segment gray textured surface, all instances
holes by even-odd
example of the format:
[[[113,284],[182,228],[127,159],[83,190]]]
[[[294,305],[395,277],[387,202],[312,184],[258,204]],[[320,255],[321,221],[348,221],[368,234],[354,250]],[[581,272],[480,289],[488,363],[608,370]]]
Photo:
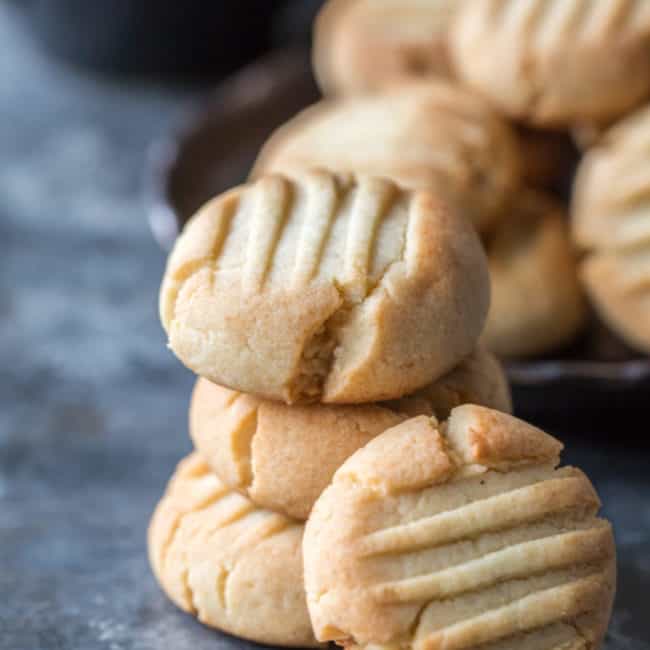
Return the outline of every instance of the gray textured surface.
[[[171,125],[192,94],[151,87],[126,86],[87,78],[48,62],[14,27],[0,6],[0,646],[8,650],[151,650],[159,648],[194,650],[235,645],[231,639],[203,628],[167,602],[153,582],[146,559],[145,532],[148,518],[175,463],[190,447],[185,431],[187,403],[192,377],[166,352],[154,305],[164,258],[148,233],[140,184],[147,145]],[[618,533],[620,563],[620,593],[608,650],[650,650],[650,474],[646,448],[632,449],[619,430],[601,431],[600,443],[589,445],[589,437],[572,435],[567,424],[568,459],[583,465],[593,476]]]

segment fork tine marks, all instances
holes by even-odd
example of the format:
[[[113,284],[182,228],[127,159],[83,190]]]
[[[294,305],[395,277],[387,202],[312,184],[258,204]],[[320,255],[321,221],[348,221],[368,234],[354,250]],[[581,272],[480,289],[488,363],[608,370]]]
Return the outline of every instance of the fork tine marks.
[[[292,191],[289,181],[279,176],[268,176],[257,181],[255,188],[253,216],[247,244],[246,256],[244,265],[242,282],[245,289],[254,292],[262,289],[272,259],[284,225],[289,216]]]
[[[609,34],[624,24],[632,8],[631,0],[610,0],[607,2],[592,2],[593,9],[588,20],[585,24],[583,35],[596,38],[604,38]]]
[[[307,216],[304,222],[297,247],[294,270],[292,276],[292,285],[296,288],[303,288],[317,275],[326,242],[330,233],[340,200],[340,191],[336,179],[329,174],[317,172],[310,172],[305,178],[307,201]]]
[[[360,541],[360,555],[367,557],[384,554],[402,553],[423,548],[431,548],[469,538],[488,531],[502,530],[536,520],[546,516],[577,507],[597,508],[599,502],[592,487],[581,476],[548,480],[477,501],[464,506],[407,524],[371,533]]]
[[[518,634],[551,625],[563,620],[570,620],[597,607],[602,599],[602,594],[605,589],[605,577],[592,575],[572,582],[533,593],[506,605],[440,629],[430,631],[414,644],[414,650],[464,650],[497,641]]]
[[[360,177],[348,228],[345,255],[345,265],[342,282],[350,299],[355,302],[363,299],[367,293],[368,281],[373,245],[382,221],[391,208],[398,190],[396,186],[385,179],[368,177]]]
[[[516,34],[525,39],[529,38],[536,28],[536,18],[548,3],[548,0],[518,0],[515,3],[509,2],[510,11],[505,12],[504,17],[504,22],[506,29],[511,31]]]
[[[576,0],[569,2],[562,0],[549,0],[544,15],[540,18],[535,42],[540,49],[550,48],[570,37],[571,33],[581,21],[589,0]]]
[[[608,540],[610,536],[609,525],[601,524],[590,529],[564,533],[511,546],[457,566],[430,574],[379,585],[374,588],[376,597],[380,602],[401,603],[449,598],[465,592],[477,590],[504,581],[526,577],[547,571],[565,568],[580,564],[588,564],[602,559],[609,554]]]

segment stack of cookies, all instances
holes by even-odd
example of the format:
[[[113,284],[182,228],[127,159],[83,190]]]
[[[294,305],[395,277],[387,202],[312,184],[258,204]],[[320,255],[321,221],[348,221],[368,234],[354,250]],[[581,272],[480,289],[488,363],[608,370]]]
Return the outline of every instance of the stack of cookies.
[[[174,353],[199,376],[190,406],[190,431],[197,453],[182,463],[153,519],[150,542],[152,564],[163,587],[178,605],[197,614],[203,622],[240,636],[267,643],[295,645],[315,644],[303,593],[301,553],[302,526],[316,500],[341,464],[368,441],[415,414],[445,418],[456,405],[470,401],[506,411],[511,409],[509,390],[499,363],[477,343],[488,310],[489,288],[485,256],[473,228],[430,193],[406,191],[391,181],[375,177],[304,170],[292,176],[267,175],[208,203],[188,224],[170,257],[160,293],[161,318]]]
[[[566,170],[568,131],[591,134],[650,94],[650,48],[636,22],[650,26],[650,15],[643,3],[621,0],[329,0],[315,27],[314,69],[327,98],[281,127],[261,150],[248,182],[210,201],[188,223],[170,255],[160,293],[160,314],[173,353],[198,376],[188,413],[194,452],[179,465],[150,523],[149,548],[153,572],[172,601],[208,626],[257,642],[283,646],[314,646],[330,641],[352,650],[598,650],[608,624],[615,586],[615,552],[610,524],[596,516],[601,504],[588,478],[578,469],[560,466],[561,442],[513,416],[508,385],[492,352],[507,358],[541,353],[571,340],[583,323],[585,306],[562,202],[551,193]],[[650,122],[642,113],[609,135],[583,162],[575,205],[575,237],[590,250],[584,277],[614,323],[642,346],[650,343],[631,323],[650,322],[643,274],[647,268],[646,174],[625,175],[641,154]],[[603,174],[623,177],[616,202],[606,201]],[[615,66],[601,60],[603,39],[615,42],[621,55]],[[636,82],[626,83],[633,63]]]
[[[409,190],[378,176],[297,169],[285,174],[266,174],[209,202],[187,225],[170,256],[161,289],[160,310],[171,348],[180,360],[199,375],[190,406],[190,432],[196,451],[180,464],[153,516],[149,533],[150,562],[161,585],[172,601],[207,625],[253,641],[282,646],[312,646],[331,640],[346,646],[460,648],[525,639],[531,648],[591,647],[601,639],[608,620],[614,586],[614,550],[609,524],[595,517],[599,504],[590,482],[577,469],[558,469],[560,443],[510,415],[510,395],[500,365],[479,343],[489,304],[488,264],[474,226],[431,190]]]

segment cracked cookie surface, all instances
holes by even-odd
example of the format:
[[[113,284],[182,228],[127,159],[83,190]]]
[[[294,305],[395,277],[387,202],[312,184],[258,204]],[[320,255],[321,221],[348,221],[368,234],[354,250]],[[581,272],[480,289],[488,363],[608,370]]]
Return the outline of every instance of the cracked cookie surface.
[[[588,478],[579,469],[558,466],[562,445],[556,439],[514,417],[472,404],[455,408],[445,424],[424,416],[413,418],[378,436],[346,461],[316,503],[308,521],[303,542],[307,599],[316,638],[352,648],[438,650],[598,650],[608,622],[615,586],[615,550],[610,524],[596,516],[601,504]]]
[[[406,192],[388,180],[360,175],[335,175],[322,171],[303,171],[290,178],[272,174],[213,199],[186,225],[170,256],[160,292],[160,314],[172,350],[190,369],[218,384],[289,403],[306,402],[356,403],[401,397],[443,375],[472,351],[484,322],[490,295],[487,266],[480,242],[470,224],[451,211],[430,192]]]
[[[210,470],[197,454],[192,454],[180,463],[153,515],[149,529],[149,556],[154,573],[164,591],[177,606],[195,616],[204,624],[259,643],[297,647],[316,646],[304,598],[301,543],[304,528],[301,524],[282,515],[258,508],[250,500],[226,487]]]
[[[508,385],[502,367],[490,353],[479,348],[452,371],[439,380],[402,399],[377,404],[357,405],[287,405],[223,388],[204,379],[199,379],[195,387],[190,408],[190,434],[197,450],[226,484],[250,497],[256,504],[302,520],[306,520],[316,499],[329,483],[336,470],[350,456],[374,437],[411,416],[423,414],[445,418],[456,405],[471,402],[510,412],[512,407]]]
[[[488,229],[500,218],[520,181],[521,163],[518,141],[511,127],[475,94],[447,82],[409,82],[381,94],[322,101],[306,109],[276,131],[262,149],[252,173],[253,177],[265,172],[289,172],[306,167],[322,167],[340,171],[365,173],[388,177],[409,189],[428,189],[442,194],[481,231]]]
[[[564,127],[586,123],[607,124],[642,103],[650,93],[650,4],[645,0],[474,0],[461,5],[450,34],[450,53],[457,75],[463,82],[479,91],[504,113],[533,125]]]

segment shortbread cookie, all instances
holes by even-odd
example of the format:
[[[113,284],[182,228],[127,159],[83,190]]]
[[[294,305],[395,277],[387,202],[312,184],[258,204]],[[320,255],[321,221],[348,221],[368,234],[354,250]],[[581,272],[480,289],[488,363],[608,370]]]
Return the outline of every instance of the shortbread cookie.
[[[610,129],[587,154],[580,166],[575,186],[572,213],[574,237],[579,245],[588,251],[581,268],[581,274],[586,288],[598,312],[611,327],[632,346],[650,354],[650,159],[648,155],[650,144],[650,108],[645,108]]]
[[[301,543],[304,526],[279,514],[257,508],[250,500],[226,487],[208,468],[198,455],[193,454],[180,463],[152,519],[149,530],[149,550],[151,565],[162,588],[176,605],[195,616],[204,624],[259,643],[300,647],[316,645],[306,607],[303,586]]]
[[[194,390],[190,411],[190,432],[196,448],[225,483],[249,496],[257,504],[302,520],[307,518],[315,500],[329,483],[335,471],[348,457],[372,438],[412,415],[427,414],[445,418],[454,406],[468,402],[478,403],[509,412],[512,408],[509,390],[502,368],[492,355],[480,348],[444,378],[401,400],[376,404],[343,406],[315,405],[291,406],[235,392],[199,378]]]
[[[321,102],[307,109],[276,131],[264,147],[253,171],[253,176],[269,171],[287,172],[306,167],[323,167],[339,171],[358,172],[389,177],[408,189],[430,189],[444,194],[482,231],[488,229],[504,212],[510,198],[519,185],[520,177],[519,145],[512,129],[481,100],[468,91],[443,82],[413,82],[379,95]]]
[[[231,191],[208,203],[185,227],[170,257],[161,290],[160,311],[171,349],[192,371],[222,385],[290,403],[320,400],[333,403],[356,403],[401,397],[445,374],[472,351],[483,326],[489,300],[489,277],[482,247],[470,224],[451,211],[430,192],[405,192],[388,180],[362,176],[340,176],[315,171],[302,173],[291,179],[273,174]]]
[[[482,338],[484,344],[500,357],[521,357],[542,354],[569,342],[575,337],[585,322],[586,308],[578,278],[577,261],[571,245],[567,222],[563,207],[542,193],[528,191],[521,194],[509,218],[501,224],[487,245],[492,287],[492,299],[487,323]]]
[[[352,648],[434,650],[598,650],[608,622],[615,588],[615,550],[610,523],[596,517],[600,502],[588,478],[578,468],[558,467],[561,443],[541,431],[509,415],[472,405],[456,407],[445,424],[423,416],[406,421],[376,438],[349,458],[317,501],[306,526],[303,544],[307,600],[316,638]]]
[[[314,71],[322,90],[327,94],[352,94],[373,91],[395,82],[416,78],[450,77],[452,73],[447,51],[447,31],[460,0],[328,0],[315,23],[313,59]]]
[[[506,114],[540,126],[569,126],[585,122],[604,123],[621,116],[644,101],[650,94],[650,3],[642,0],[474,0],[461,5],[450,38],[450,51],[456,72],[463,82],[481,92]]]

